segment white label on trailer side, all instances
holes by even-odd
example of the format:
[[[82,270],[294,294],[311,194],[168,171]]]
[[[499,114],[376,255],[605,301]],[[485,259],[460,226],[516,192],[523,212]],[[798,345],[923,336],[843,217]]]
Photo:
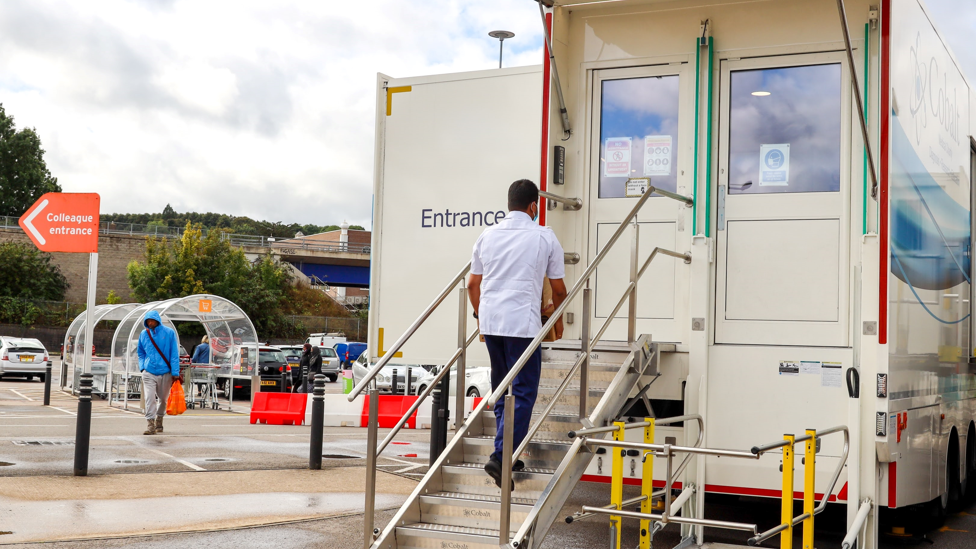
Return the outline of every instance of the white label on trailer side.
[[[800,363],[795,361],[780,361],[779,366],[779,375],[784,376],[799,376],[800,370]]]
[[[821,370],[821,386],[836,388],[842,387],[842,363],[823,362]]]
[[[630,198],[633,197],[641,197],[650,185],[650,178],[634,178],[628,179],[626,186],[626,197]]]
[[[800,373],[810,375],[821,375],[821,361],[800,361]]]

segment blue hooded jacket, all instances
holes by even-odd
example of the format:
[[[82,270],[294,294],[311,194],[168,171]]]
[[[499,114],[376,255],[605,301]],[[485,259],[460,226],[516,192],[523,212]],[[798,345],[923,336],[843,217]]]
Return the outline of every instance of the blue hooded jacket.
[[[180,364],[179,359],[179,349],[177,336],[174,330],[162,324],[160,315],[155,311],[150,311],[144,318],[144,324],[146,328],[140,335],[137,350],[140,371],[147,371],[154,375],[163,375],[170,372],[174,377],[179,375]],[[160,324],[151,330],[153,339],[161,352],[166,356],[166,361],[156,349],[150,339],[150,330],[145,322],[151,319],[156,321]]]

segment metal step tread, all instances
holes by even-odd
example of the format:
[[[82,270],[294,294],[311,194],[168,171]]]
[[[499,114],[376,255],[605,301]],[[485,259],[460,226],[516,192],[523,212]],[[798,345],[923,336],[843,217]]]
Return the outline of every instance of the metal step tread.
[[[520,471],[513,472],[513,475],[526,474],[524,473],[541,474],[551,475],[555,473],[555,469],[531,467],[526,467]],[[481,463],[476,463],[462,462],[464,463],[450,464],[445,465],[445,467],[454,467],[468,469],[477,469],[483,471],[485,465]]]
[[[433,494],[423,494],[420,499],[427,499],[438,498],[455,500],[462,502],[466,500],[471,501],[476,501],[494,503],[501,503],[501,497],[485,495],[456,492],[438,492]],[[533,506],[537,500],[526,498],[517,498],[513,497],[511,500],[512,504]]]
[[[568,439],[568,431],[566,439],[551,439],[533,438],[530,444],[555,444],[568,447],[572,445],[573,439]],[[466,436],[465,439],[477,443],[481,441],[489,441],[493,444],[495,439],[495,435],[472,435],[470,436]]]
[[[590,371],[596,370],[601,371],[618,371],[623,365],[617,362],[607,362],[600,359],[591,359],[588,367]],[[542,367],[543,373],[547,368],[564,370],[568,369],[575,365],[575,360],[571,361],[557,360],[545,360]]]
[[[413,533],[421,534],[426,533],[434,534],[438,533],[451,534],[459,534],[471,536],[486,537],[492,537],[497,544],[499,534],[498,530],[475,528],[447,525],[424,523],[413,523],[402,526],[398,526],[397,530],[408,534]]]

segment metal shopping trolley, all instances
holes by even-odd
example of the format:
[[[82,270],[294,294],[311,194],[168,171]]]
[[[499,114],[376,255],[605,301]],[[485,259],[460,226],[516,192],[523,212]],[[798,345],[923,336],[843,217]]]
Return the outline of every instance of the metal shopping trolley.
[[[188,384],[185,393],[187,407],[192,409],[198,406],[202,408],[208,407],[216,410],[220,408],[217,397],[217,373],[220,367],[215,365],[205,364],[191,364],[186,367],[184,378]]]

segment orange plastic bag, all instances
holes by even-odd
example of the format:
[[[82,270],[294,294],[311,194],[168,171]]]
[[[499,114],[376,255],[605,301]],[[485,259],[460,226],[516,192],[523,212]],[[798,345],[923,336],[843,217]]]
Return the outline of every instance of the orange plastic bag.
[[[166,411],[167,415],[180,415],[186,411],[185,394],[181,383],[177,380],[173,382],[168,399]]]

